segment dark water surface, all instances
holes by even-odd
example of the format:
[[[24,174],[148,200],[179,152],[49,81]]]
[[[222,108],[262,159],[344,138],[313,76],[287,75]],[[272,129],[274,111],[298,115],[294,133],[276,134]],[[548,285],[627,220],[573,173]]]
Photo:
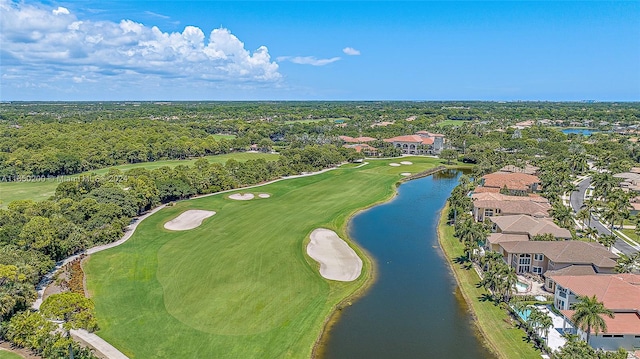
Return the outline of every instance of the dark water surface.
[[[437,225],[439,212],[457,181],[460,172],[447,172],[402,184],[398,190],[398,196],[390,202],[375,207],[355,216],[350,224],[350,237],[369,252],[377,264],[378,278],[366,295],[342,311],[338,322],[329,330],[323,357],[328,359],[385,358],[489,358],[493,357],[480,343],[474,333],[473,324],[463,299],[456,295],[456,283],[439,248],[437,238]]]
[[[585,136],[590,136],[591,134],[599,132],[599,131],[593,129],[579,128],[569,128],[567,129],[563,129],[562,132],[567,135],[572,134],[579,134]]]

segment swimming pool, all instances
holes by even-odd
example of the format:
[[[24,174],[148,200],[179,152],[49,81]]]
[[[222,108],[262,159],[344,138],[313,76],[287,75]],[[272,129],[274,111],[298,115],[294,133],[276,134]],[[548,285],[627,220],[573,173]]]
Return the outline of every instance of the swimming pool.
[[[528,284],[518,281],[517,280],[515,287],[516,285],[516,291],[520,293],[525,292],[528,290],[529,286]]]

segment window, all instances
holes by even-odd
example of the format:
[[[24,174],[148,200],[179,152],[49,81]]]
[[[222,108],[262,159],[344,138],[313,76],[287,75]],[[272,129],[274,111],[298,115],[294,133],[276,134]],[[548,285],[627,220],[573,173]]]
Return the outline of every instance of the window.
[[[493,209],[485,209],[484,214],[485,217],[489,217],[493,216],[493,213],[494,215]]]
[[[533,266],[532,271],[532,272],[536,274],[540,274],[542,273],[542,269],[541,267]]]
[[[544,257],[543,254],[535,254],[534,256],[534,260],[538,261],[542,261]]]
[[[602,335],[603,338],[610,338],[613,336],[611,335]]]
[[[531,264],[531,255],[529,254],[521,254],[519,260],[519,264],[524,265],[522,264],[526,265]]]
[[[622,338],[625,336],[623,335],[613,335],[614,338]]]

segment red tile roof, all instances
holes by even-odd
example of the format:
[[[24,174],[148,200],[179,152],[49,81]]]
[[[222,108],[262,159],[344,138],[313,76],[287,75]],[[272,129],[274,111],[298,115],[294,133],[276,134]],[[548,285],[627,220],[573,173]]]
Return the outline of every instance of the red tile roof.
[[[387,143],[396,142],[401,142],[414,143],[427,144],[429,145],[434,143],[434,142],[433,138],[425,138],[418,135],[407,135],[403,136],[399,136],[391,138],[385,139],[384,138],[384,142],[389,142]]]
[[[500,189],[506,186],[508,189],[515,190],[527,190],[535,183],[540,183],[540,179],[536,176],[522,173],[500,172],[497,172],[489,174],[482,177],[484,181],[483,186],[486,187],[498,188]]]
[[[640,334],[640,315],[636,312],[614,312],[614,318],[610,318],[607,316],[601,316],[605,321],[607,328],[606,334]],[[576,311],[572,310],[562,310],[561,312],[566,318],[570,319]],[[599,330],[599,335],[605,334],[600,331]],[[591,333],[596,333],[593,329]]]
[[[632,310],[636,311],[640,310],[640,274],[601,274],[599,275],[575,276],[568,276],[556,275],[551,277],[555,282],[563,287],[568,289],[580,296],[591,296],[595,295],[608,309],[614,310]]]

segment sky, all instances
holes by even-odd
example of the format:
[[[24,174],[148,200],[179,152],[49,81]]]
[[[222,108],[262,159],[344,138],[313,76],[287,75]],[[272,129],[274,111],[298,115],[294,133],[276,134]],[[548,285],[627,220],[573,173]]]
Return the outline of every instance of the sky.
[[[287,100],[374,100],[607,101],[640,101],[640,1],[508,1],[498,2],[476,1],[338,1],[133,1],[94,0],[62,1],[0,0],[0,101]]]

